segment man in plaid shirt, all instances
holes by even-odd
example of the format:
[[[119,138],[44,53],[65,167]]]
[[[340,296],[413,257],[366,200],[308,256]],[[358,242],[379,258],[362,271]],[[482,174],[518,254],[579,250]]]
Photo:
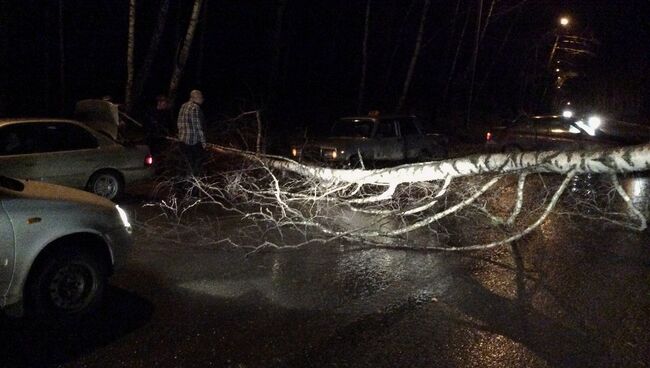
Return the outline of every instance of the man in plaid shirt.
[[[203,128],[206,121],[200,106],[204,100],[202,92],[198,90],[191,90],[189,101],[183,104],[180,109],[177,122],[178,133],[178,137],[181,143],[181,150],[188,162],[193,176],[199,174],[204,155],[203,147],[206,143]]]

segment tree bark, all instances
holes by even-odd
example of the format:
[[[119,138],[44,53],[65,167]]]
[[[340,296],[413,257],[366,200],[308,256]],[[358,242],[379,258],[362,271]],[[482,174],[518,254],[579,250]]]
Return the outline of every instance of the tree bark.
[[[430,4],[430,0],[425,0],[423,5],[422,14],[420,20],[419,28],[413,54],[409,66],[405,80],[401,96],[397,105],[396,111],[401,111],[404,105],[410,86],[420,51],[425,27],[428,9]]]
[[[134,74],[134,38],[135,28],[136,6],[136,0],[129,0],[129,7],[128,38],[127,47],[127,77],[125,91],[125,104],[127,108],[127,112],[131,110],[132,104],[132,98]]]
[[[364,97],[366,78],[367,64],[368,58],[367,45],[369,33],[369,23],[371,4],[371,0],[367,0],[366,5],[365,13],[364,32],[362,44],[362,53],[361,74],[361,78],[359,88],[358,100],[357,113],[359,115],[363,106],[364,102]]]
[[[270,68],[267,86],[268,96],[272,104],[274,104],[276,100],[278,92],[278,87],[280,79],[280,66],[282,51],[282,42],[281,44],[283,30],[284,16],[288,0],[279,0],[276,12],[273,40],[273,48],[271,58]]]
[[[140,69],[135,83],[135,87],[132,100],[132,104],[139,100],[144,90],[144,87],[150,75],[152,65],[159,48],[161,38],[165,28],[170,6],[170,0],[164,0],[158,13],[156,27],[151,37],[145,59]],[[127,107],[128,112],[132,109],[132,105]]]
[[[189,54],[198,21],[202,3],[202,0],[195,0],[190,20],[184,40],[179,54],[175,64],[169,87],[168,95],[172,104],[175,102],[177,92],[179,84],[184,72],[185,67]]]
[[[65,57],[64,20],[64,0],[59,0],[58,5],[58,25],[59,47],[59,89],[59,110],[60,114],[63,114],[65,107],[66,86],[65,73],[65,68],[66,62]]]
[[[469,92],[467,106],[465,123],[465,127],[468,128],[470,124],[472,107],[474,94],[474,88],[476,73],[476,69],[480,45],[481,35],[481,27],[483,7],[483,0],[478,0],[477,19],[476,31],[475,40],[474,50],[472,55],[471,70],[471,76]]]

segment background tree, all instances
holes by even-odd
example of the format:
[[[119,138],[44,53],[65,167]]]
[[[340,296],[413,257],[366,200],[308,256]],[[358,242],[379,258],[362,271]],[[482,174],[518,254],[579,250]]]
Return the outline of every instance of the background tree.
[[[193,6],[191,16],[185,37],[182,43],[177,59],[176,59],[168,91],[168,95],[172,104],[175,102],[176,96],[180,81],[182,77],[189,54],[191,46],[195,33],[203,0],[195,0]]]
[[[135,87],[132,100],[131,101],[132,104],[139,100],[144,90],[144,87],[151,74],[151,68],[158,52],[161,41],[167,20],[170,6],[170,0],[163,0],[157,16],[156,26],[151,36],[151,37],[145,58],[136,78]],[[133,107],[132,105],[126,108],[130,111]]]
[[[127,77],[125,89],[125,104],[127,108],[127,111],[130,111],[133,104],[132,97],[134,74],[134,55],[135,31],[136,9],[136,0],[130,0],[129,5],[128,37],[127,46],[127,59],[126,63],[127,69]]]

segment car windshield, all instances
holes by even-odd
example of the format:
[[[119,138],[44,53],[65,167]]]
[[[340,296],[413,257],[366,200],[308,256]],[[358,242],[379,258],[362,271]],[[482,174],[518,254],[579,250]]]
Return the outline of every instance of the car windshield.
[[[21,182],[17,180],[8,177],[2,176],[0,176],[0,187],[9,189],[15,191],[19,191],[19,192],[24,190],[24,184]]]
[[[370,137],[372,130],[373,125],[372,121],[367,120],[355,119],[341,119],[334,123],[332,130],[332,136],[339,137]]]

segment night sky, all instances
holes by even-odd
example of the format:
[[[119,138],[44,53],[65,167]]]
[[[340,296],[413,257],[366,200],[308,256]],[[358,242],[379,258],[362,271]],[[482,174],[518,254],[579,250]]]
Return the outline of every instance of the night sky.
[[[288,0],[282,21],[277,86],[270,86],[271,61],[276,45],[274,38],[279,1],[207,0],[176,103],[182,103],[190,89],[201,88],[206,96],[205,111],[214,121],[252,109],[263,109],[267,121],[281,127],[321,126],[334,117],[357,113],[366,1],[306,1]],[[511,116],[522,110],[539,113],[553,112],[554,91],[549,92],[554,76],[546,67],[560,15],[571,16],[571,34],[597,40],[596,56],[570,59],[578,76],[563,85],[562,98],[616,117],[647,124],[650,120],[650,65],[650,7],[647,0],[628,1],[586,0],[580,1],[504,0],[497,2],[479,47],[474,82],[471,124],[486,124],[491,120]],[[70,114],[77,99],[110,95],[118,102],[125,96],[128,0],[64,0],[65,90],[61,99],[58,0],[27,1],[5,0],[0,6],[2,16],[0,116],[54,116]],[[403,112],[416,113],[428,119],[432,125],[459,126],[466,116],[471,82],[478,0],[431,1],[426,20],[421,51]],[[371,109],[394,113],[414,47],[424,0],[372,0],[369,27],[367,77],[362,114]],[[137,101],[134,116],[150,105],[154,96],[167,90],[179,41],[184,36],[193,1],[172,0],[163,39],[142,97]],[[137,0],[135,73],[142,64],[162,0]],[[488,14],[492,0],[483,0],[483,20]],[[455,68],[452,60],[459,50]]]

